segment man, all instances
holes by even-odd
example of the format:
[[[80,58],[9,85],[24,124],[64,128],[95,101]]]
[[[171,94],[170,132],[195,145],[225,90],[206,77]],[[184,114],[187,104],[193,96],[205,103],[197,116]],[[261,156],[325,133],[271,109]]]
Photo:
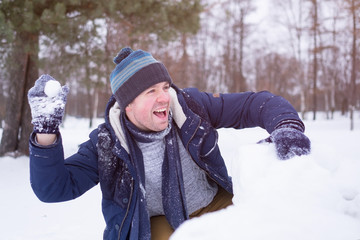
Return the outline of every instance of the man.
[[[201,92],[194,88],[181,90],[175,86],[164,65],[152,57],[150,53],[140,50],[135,51],[124,47],[114,59],[116,66],[110,77],[111,86],[113,94],[107,106],[105,122],[90,134],[89,140],[81,145],[77,153],[64,160],[59,125],[62,120],[68,90],[66,86],[50,91],[53,94],[47,94],[50,83],[55,80],[48,75],[42,75],[28,93],[29,103],[32,111],[34,130],[30,138],[30,171],[31,185],[38,198],[46,202],[58,202],[76,198],[95,185],[100,182],[103,197],[102,205],[106,226],[103,239],[168,239],[174,230],[187,219],[224,208],[232,204],[232,183],[217,144],[217,129],[224,127],[238,129],[259,126],[271,133],[266,142],[274,142],[280,159],[288,159],[295,155],[301,155],[310,153],[310,141],[304,134],[304,125],[293,107],[284,99],[267,92],[254,93],[250,92],[230,94],[212,94]]]

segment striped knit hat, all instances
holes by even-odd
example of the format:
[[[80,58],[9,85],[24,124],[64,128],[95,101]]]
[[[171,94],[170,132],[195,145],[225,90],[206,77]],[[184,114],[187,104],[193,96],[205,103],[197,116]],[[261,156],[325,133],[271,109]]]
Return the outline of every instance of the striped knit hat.
[[[167,82],[172,83],[172,80],[167,70],[163,64],[155,59],[151,54],[142,50],[133,51],[131,48],[127,47],[122,49],[114,59],[114,63],[117,64],[115,68],[110,75],[110,80],[112,92],[122,111],[142,92],[155,84],[162,82]]]

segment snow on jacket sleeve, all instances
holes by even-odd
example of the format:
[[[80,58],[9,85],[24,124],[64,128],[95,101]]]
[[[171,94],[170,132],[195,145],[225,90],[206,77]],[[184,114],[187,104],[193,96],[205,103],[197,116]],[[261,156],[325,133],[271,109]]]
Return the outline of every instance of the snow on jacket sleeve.
[[[90,134],[90,140],[80,145],[79,149],[77,153],[64,160],[64,156],[61,136],[59,135],[57,140],[53,145],[41,147],[34,142],[35,133],[30,138],[30,180],[33,190],[39,199],[45,202],[57,202],[70,200],[78,197],[98,183],[97,156],[96,146],[97,136],[96,130]]]
[[[293,107],[287,100],[280,96],[277,96],[269,92],[265,91],[255,93],[255,92],[230,93],[226,94],[213,94],[201,92],[194,88],[183,89],[194,99],[204,107],[209,116],[211,123],[215,128],[230,127],[239,129],[253,127],[262,127],[271,133],[280,122],[284,120],[292,120],[301,121],[296,111]]]

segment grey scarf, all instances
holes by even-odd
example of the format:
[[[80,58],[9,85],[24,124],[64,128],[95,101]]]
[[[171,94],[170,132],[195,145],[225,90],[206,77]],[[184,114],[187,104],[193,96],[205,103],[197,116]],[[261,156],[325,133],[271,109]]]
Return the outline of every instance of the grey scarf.
[[[141,142],[152,141],[161,138],[165,138],[165,153],[162,168],[162,199],[165,215],[171,226],[175,229],[182,223],[189,218],[186,205],[184,185],[179,149],[176,131],[177,128],[175,124],[172,120],[172,114],[169,115],[169,124],[168,128],[160,132],[144,132],[140,130],[126,118],[125,114],[122,114],[122,119],[125,124],[126,136],[129,146],[130,156],[137,170],[140,185],[145,186],[145,177],[143,157],[140,150],[135,141],[143,141]]]

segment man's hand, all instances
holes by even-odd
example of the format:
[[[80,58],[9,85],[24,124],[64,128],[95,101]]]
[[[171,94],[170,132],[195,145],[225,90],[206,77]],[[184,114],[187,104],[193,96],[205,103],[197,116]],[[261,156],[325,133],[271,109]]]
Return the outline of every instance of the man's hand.
[[[28,95],[28,100],[31,110],[32,115],[32,119],[31,123],[34,125],[33,131],[36,133],[48,133],[55,134],[59,132],[59,125],[61,124],[64,113],[65,106],[66,102],[66,97],[68,93],[69,89],[67,85],[61,87],[58,81],[48,75],[42,75],[35,83],[35,85],[29,90]]]
[[[272,132],[268,138],[261,141],[259,143],[265,142],[274,143],[277,151],[278,158],[282,160],[286,160],[296,156],[306,155],[310,153],[311,149],[311,143],[308,137],[303,134],[304,129],[302,125],[298,125],[294,122],[290,122],[281,125]]]

